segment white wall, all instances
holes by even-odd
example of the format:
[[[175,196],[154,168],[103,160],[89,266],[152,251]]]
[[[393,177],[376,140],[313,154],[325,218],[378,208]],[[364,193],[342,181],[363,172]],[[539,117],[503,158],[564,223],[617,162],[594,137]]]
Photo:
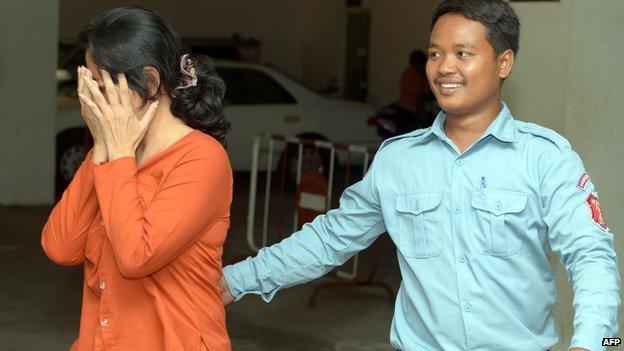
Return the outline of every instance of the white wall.
[[[547,127],[562,133],[566,111],[568,75],[570,49],[570,1],[562,2],[524,3],[514,3],[513,6],[521,20],[520,48],[513,72],[504,85],[504,99],[510,107],[514,114],[524,119]]]
[[[304,29],[302,64],[302,71],[301,80],[308,86],[316,90],[326,87],[329,80],[333,77],[339,78],[342,62],[340,62],[342,55],[340,51],[344,49],[343,24],[344,9],[345,0],[313,0],[305,2],[304,11],[306,13]]]
[[[0,120],[2,124],[0,131],[0,188],[0,205],[9,204],[27,205],[51,203],[53,197],[54,167],[55,152],[54,145],[56,89],[55,73],[57,56],[58,1],[18,0],[3,0],[0,4]]]
[[[621,16],[624,12],[624,2],[620,0],[605,0],[595,1],[575,0],[571,2],[572,11],[571,26],[571,39],[566,116],[564,124],[564,133],[581,156],[596,186],[608,225],[615,234],[617,251],[620,262],[620,272],[622,277],[624,258],[623,241],[624,227],[624,154],[622,144],[624,140],[624,85],[622,81],[623,75],[621,70],[624,53],[624,21]],[[620,337],[624,337],[624,313],[620,309]]]
[[[513,3],[522,23],[519,57],[511,77],[505,84],[504,98],[511,106],[513,112],[520,119],[538,123],[556,130],[564,135],[580,155],[597,188],[608,225],[615,234],[617,251],[622,272],[624,217],[620,215],[624,210],[624,190],[621,183],[624,178],[624,153],[620,143],[624,138],[624,122],[619,116],[624,110],[624,87],[621,83],[622,75],[618,68],[624,55],[624,22],[621,15],[624,11],[624,2],[617,0],[588,1],[584,0],[564,0],[557,3]],[[574,312],[571,304],[573,296],[572,290],[556,257],[550,257],[557,271],[558,301],[555,311],[558,332],[562,341],[554,350],[565,350],[573,333],[572,322]],[[620,324],[624,319],[620,309]],[[619,337],[624,335],[620,330]]]

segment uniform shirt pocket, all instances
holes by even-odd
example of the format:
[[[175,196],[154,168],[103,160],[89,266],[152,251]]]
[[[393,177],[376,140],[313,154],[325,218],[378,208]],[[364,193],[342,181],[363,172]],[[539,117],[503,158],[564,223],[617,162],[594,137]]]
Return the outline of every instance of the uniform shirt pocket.
[[[423,192],[402,194],[396,196],[395,208],[397,217],[398,248],[405,257],[420,258],[429,258],[437,256],[442,252],[442,236],[439,231],[441,227],[440,224],[441,216],[439,207],[442,197],[442,193],[437,191],[427,191]]]
[[[481,254],[503,257],[511,256],[517,253],[522,246],[523,236],[526,229],[526,214],[523,213],[527,203],[527,194],[520,192],[506,190],[492,189],[482,189],[472,194],[471,205],[475,212],[474,218],[475,222],[473,226],[478,250]]]

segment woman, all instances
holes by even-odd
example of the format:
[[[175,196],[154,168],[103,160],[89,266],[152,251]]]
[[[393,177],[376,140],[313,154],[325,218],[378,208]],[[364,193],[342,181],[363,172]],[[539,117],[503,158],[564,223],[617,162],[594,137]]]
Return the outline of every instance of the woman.
[[[181,54],[180,39],[171,26],[154,12],[134,7],[122,7],[103,12],[93,17],[81,35],[86,54],[87,67],[80,67],[78,91],[85,121],[94,139],[94,145],[58,204],[54,208],[43,230],[42,247],[52,260],[63,265],[84,264],[83,304],[79,336],[72,350],[227,350],[231,348],[225,325],[225,313],[220,298],[221,258],[223,245],[229,225],[229,212],[232,196],[232,172],[223,144],[229,123],[224,119],[222,101],[226,87],[207,61]]]

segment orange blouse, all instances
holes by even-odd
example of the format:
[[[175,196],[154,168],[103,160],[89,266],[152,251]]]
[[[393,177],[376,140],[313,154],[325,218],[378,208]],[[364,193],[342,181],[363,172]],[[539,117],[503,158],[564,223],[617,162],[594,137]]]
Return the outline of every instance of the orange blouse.
[[[79,336],[71,350],[231,350],[225,323],[225,310],[221,303],[218,282],[222,275],[222,250],[230,220],[230,207],[232,199],[232,172],[226,152],[214,138],[194,130],[166,149],[137,167],[134,157],[124,157],[99,165],[92,163],[88,154],[59,203],[54,207],[42,232],[42,245],[46,253],[54,262],[64,265],[84,264],[83,302]]]

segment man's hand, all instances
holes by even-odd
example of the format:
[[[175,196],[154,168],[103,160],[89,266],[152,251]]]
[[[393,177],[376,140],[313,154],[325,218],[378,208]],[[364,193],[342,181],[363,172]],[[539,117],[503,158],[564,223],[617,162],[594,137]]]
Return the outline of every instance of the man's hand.
[[[221,289],[221,299],[224,306],[234,301],[234,298],[230,291],[224,276],[223,276],[219,282],[219,285]]]

